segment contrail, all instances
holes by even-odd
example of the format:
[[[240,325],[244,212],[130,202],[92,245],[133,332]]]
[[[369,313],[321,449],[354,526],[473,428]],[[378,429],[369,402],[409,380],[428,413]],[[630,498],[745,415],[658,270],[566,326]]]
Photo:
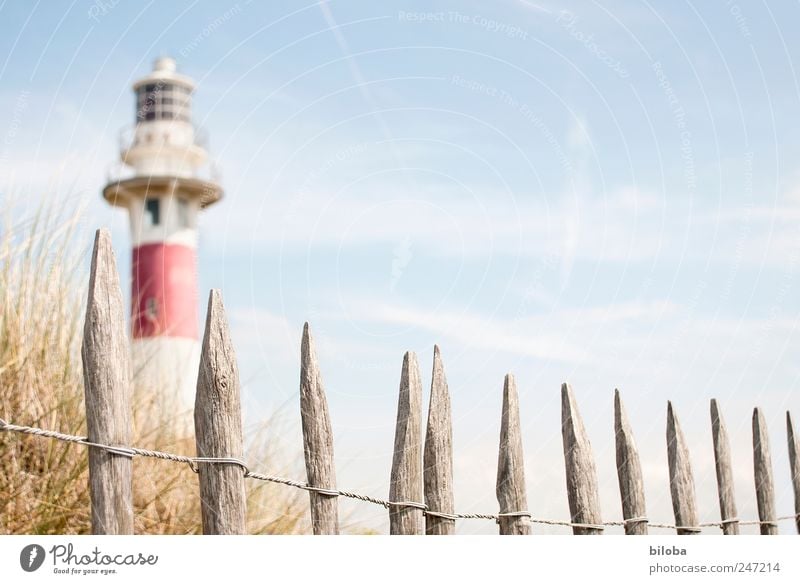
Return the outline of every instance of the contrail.
[[[376,121],[398,165],[403,169],[407,166],[405,158],[397,149],[391,129],[381,114],[379,105],[373,95],[365,78],[352,53],[341,29],[336,21],[330,8],[326,2],[320,2],[319,6],[324,19],[329,26],[337,44],[347,60],[348,67],[356,83],[358,89],[365,101],[372,109],[372,116]],[[410,178],[406,175],[406,181],[412,183],[408,186],[418,193],[416,178]]]

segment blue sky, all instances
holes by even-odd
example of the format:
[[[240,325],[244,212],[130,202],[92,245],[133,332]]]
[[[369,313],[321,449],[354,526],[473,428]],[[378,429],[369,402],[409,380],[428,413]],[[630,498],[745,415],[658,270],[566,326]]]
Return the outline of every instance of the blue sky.
[[[613,460],[612,389],[621,389],[641,449],[651,518],[671,520],[664,431],[667,398],[673,400],[691,447],[703,521],[718,518],[707,399],[719,397],[732,437],[741,517],[755,517],[749,420],[754,405],[762,406],[770,426],[779,510],[788,514],[792,506],[783,415],[788,408],[800,414],[797,318],[800,199],[800,146],[795,123],[800,93],[795,67],[800,47],[791,25],[800,15],[794,3],[501,2],[288,3],[125,3],[101,0],[58,4],[7,2],[0,4],[0,197],[13,195],[23,213],[47,195],[84,209],[85,238],[101,225],[111,226],[124,279],[129,272],[127,219],[100,198],[107,170],[118,158],[118,129],[133,122],[132,85],[161,53],[177,58],[179,69],[197,80],[194,120],[207,130],[227,195],[200,220],[200,291],[222,288],[239,356],[250,425],[285,403],[288,420],[281,447],[290,458],[301,456],[297,401],[300,330],[306,319],[314,329],[331,407],[341,487],[386,495],[402,352],[415,350],[428,385],[434,342],[441,345],[453,401],[457,507],[464,511],[492,511],[503,374],[515,372],[520,390],[530,506],[540,517],[567,517],[559,420],[559,385],[571,381],[598,457],[603,513],[608,520],[621,516]],[[345,504],[352,528],[386,528],[383,510]],[[494,526],[464,521],[461,533],[492,531]]]

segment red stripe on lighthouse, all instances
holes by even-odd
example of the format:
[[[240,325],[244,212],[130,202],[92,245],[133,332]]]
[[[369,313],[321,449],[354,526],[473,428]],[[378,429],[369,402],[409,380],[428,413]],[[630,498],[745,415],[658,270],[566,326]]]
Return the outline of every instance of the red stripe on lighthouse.
[[[159,243],[139,246],[133,250],[132,332],[134,338],[140,338],[160,336],[197,338],[197,274],[195,250],[187,246]]]

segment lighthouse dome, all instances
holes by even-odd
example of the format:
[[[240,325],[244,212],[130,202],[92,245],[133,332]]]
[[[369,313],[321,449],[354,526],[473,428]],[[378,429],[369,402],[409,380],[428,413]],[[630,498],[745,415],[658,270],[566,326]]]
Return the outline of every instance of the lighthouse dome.
[[[169,72],[174,73],[177,67],[175,59],[167,56],[162,56],[154,61],[154,71],[159,72]]]

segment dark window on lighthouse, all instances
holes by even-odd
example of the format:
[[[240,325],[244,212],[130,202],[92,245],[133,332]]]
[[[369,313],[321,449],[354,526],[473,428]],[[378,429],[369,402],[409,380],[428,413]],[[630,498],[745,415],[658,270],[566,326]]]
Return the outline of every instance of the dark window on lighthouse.
[[[137,122],[163,120],[178,120],[186,122],[190,122],[191,96],[191,90],[179,84],[169,83],[160,80],[158,83],[142,85],[137,90]]]
[[[145,211],[149,214],[150,218],[150,225],[155,226],[159,225],[160,219],[160,210],[159,199],[147,199],[145,203]]]
[[[159,86],[149,84],[139,88],[137,92],[137,121],[148,120],[156,120],[156,105],[158,93],[160,90]]]
[[[148,319],[153,320],[157,319],[158,311],[158,307],[156,298],[151,297],[146,299],[146,315]]]

